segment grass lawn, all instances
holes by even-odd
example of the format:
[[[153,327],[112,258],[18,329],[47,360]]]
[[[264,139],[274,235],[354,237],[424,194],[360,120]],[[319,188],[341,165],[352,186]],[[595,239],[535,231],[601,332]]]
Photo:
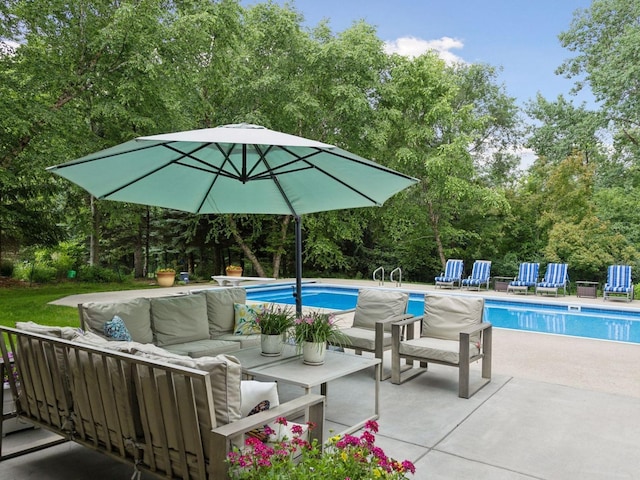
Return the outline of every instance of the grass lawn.
[[[4,279],[0,284],[0,325],[14,327],[16,322],[31,321],[41,324],[60,326],[79,326],[79,320],[77,308],[51,305],[47,304],[52,301],[69,295],[94,292],[128,290],[147,288],[159,288],[150,286],[148,281],[130,281],[119,283],[91,283],[68,281],[52,284],[32,286]]]

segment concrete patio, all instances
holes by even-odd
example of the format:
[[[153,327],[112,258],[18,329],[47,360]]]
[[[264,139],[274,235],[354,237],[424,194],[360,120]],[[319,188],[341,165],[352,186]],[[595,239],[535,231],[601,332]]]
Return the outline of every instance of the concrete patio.
[[[636,372],[640,361],[640,345],[494,329],[493,381],[468,400],[457,398],[457,370],[439,365],[431,365],[429,371],[401,385],[393,385],[388,381],[381,384],[381,415],[376,443],[394,458],[414,461],[417,470],[414,479],[573,479],[634,479],[640,476],[640,375]],[[102,480],[131,477],[133,468],[69,442],[48,449],[0,462],[0,480],[19,479],[69,480],[82,479]],[[365,371],[329,384],[327,426],[339,430],[341,426],[355,423],[373,404],[372,372]],[[38,431],[8,434],[5,440],[5,451],[19,444],[28,444]],[[602,300],[567,298],[557,300],[602,304]],[[283,386],[281,393],[283,399],[301,392]],[[638,306],[619,302],[621,308]],[[479,365],[471,371],[479,378]],[[156,477],[143,473],[143,479]]]

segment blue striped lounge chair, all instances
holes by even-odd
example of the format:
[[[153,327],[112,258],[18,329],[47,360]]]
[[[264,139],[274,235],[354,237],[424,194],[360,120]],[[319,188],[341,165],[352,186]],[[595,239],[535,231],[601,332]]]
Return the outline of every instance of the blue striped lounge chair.
[[[524,262],[520,264],[518,275],[513,281],[511,281],[507,288],[507,293],[512,292],[523,292],[528,295],[529,287],[535,287],[538,281],[539,263],[534,263]]]
[[[545,275],[542,281],[536,284],[536,294],[553,293],[557,296],[559,289],[563,289],[565,296],[568,282],[568,265],[564,263],[548,263]]]
[[[463,260],[459,259],[449,259],[446,263],[444,272],[439,276],[435,277],[435,281],[436,287],[446,287],[453,288],[456,282],[460,288],[461,284],[463,269]]]
[[[475,288],[478,290],[484,285],[488,291],[489,287],[491,265],[491,261],[479,260],[474,262],[471,275],[468,277],[462,280],[462,287],[467,287],[468,289]]]
[[[631,275],[631,266],[625,265],[612,265],[608,267],[607,276],[607,281],[603,290],[603,300],[605,300],[613,295],[622,295],[626,296],[628,302],[634,299],[634,287]]]

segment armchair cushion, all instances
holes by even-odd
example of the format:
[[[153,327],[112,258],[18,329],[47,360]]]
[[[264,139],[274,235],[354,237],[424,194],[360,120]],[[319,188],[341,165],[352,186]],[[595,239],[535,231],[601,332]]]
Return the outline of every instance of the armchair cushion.
[[[419,338],[405,341],[400,343],[399,350],[401,354],[411,356],[460,365],[459,350],[460,345],[459,341],[447,340],[437,338],[421,337]],[[470,358],[479,354],[480,350],[477,344],[471,342],[470,347]]]
[[[406,311],[409,294],[404,292],[370,289],[363,289],[359,291],[357,304],[354,316],[353,327],[375,330],[375,324],[380,321],[386,320],[392,317],[403,315]],[[391,325],[387,325],[384,330],[391,331]]]
[[[464,328],[481,322],[483,317],[484,301],[481,297],[469,297],[463,302],[455,296],[433,295],[426,294],[425,298],[424,315],[423,319],[421,336],[437,338],[458,342],[459,338],[459,332]],[[470,338],[471,343],[478,343],[480,340],[480,333],[474,333]]]
[[[371,329],[357,328],[348,328],[342,329],[342,333],[349,338],[348,348],[358,349],[361,348],[365,350],[374,350],[375,346],[375,330]],[[391,347],[392,342],[391,333],[387,332],[383,332],[383,346],[385,349]]]

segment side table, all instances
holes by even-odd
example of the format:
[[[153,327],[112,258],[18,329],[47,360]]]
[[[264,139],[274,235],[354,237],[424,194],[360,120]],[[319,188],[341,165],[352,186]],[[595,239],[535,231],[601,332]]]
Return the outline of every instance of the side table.
[[[599,284],[598,282],[586,281],[576,281],[577,289],[577,297],[582,297],[597,298],[597,288]]]
[[[494,277],[494,290],[497,291],[502,292],[506,292],[509,284],[513,279],[513,277],[504,277],[496,276],[498,277]]]

